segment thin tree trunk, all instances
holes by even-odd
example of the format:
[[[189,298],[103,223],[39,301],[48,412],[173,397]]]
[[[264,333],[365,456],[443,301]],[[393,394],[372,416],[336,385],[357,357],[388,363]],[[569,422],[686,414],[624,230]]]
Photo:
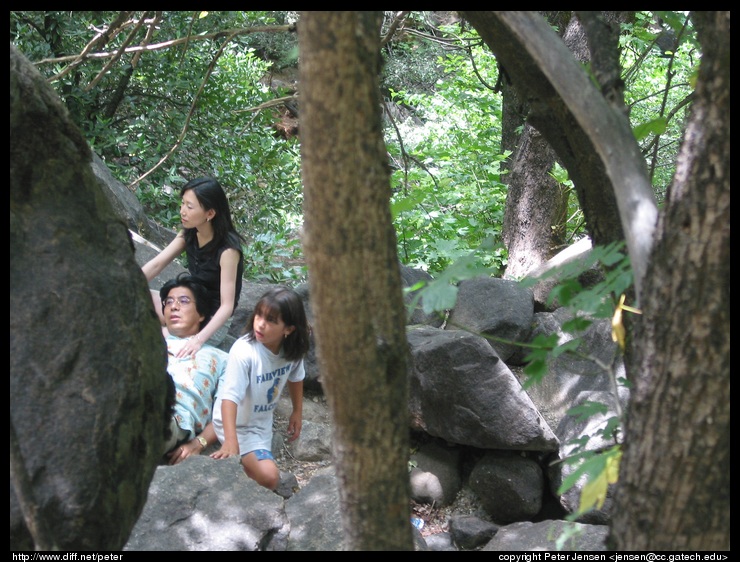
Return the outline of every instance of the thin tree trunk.
[[[390,214],[390,172],[382,136],[379,82],[381,12],[308,12],[302,12],[298,28],[300,55],[301,150],[304,191],[304,247],[307,259],[318,356],[323,386],[333,419],[333,456],[339,484],[344,533],[348,550],[413,550],[410,510],[407,346],[403,299],[395,235]]]
[[[557,153],[574,183],[593,244],[600,245],[626,239],[635,277],[635,288],[638,301],[653,237],[657,208],[644,161],[625,115],[604,99],[602,93],[591,83],[578,62],[538,13],[525,11],[479,12],[459,12],[472,24],[503,66],[516,87],[527,95],[530,102],[529,122],[538,129]]]

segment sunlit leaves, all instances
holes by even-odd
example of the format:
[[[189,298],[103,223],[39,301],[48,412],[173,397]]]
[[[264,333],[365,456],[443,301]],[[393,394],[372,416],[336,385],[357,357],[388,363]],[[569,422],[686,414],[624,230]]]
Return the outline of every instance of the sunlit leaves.
[[[633,128],[633,133],[637,141],[640,141],[644,139],[649,135],[662,135],[666,130],[666,119],[663,117],[659,117],[648,122],[638,125]]]
[[[440,53],[436,60],[438,72],[433,90],[391,90],[392,98],[400,107],[413,106],[414,118],[398,124],[398,129],[403,138],[403,149],[413,157],[404,159],[395,131],[385,137],[391,157],[400,164],[392,179],[392,184],[397,190],[392,203],[399,244],[399,254],[404,263],[437,275],[467,252],[475,252],[487,237],[499,238],[507,189],[501,180],[501,163],[508,155],[500,152],[500,96],[481,83],[474,72],[462,40]],[[498,70],[491,53],[477,46],[473,51],[480,75],[495,83]],[[478,265],[502,270],[507,253],[501,248],[489,253],[478,252]]]
[[[556,267],[537,277],[527,277],[521,280],[522,286],[531,287],[539,281],[553,277],[558,278],[558,283],[552,290],[547,301],[551,303],[556,301],[562,306],[568,306],[594,318],[608,318],[612,317],[615,301],[609,297],[623,294],[632,283],[633,277],[629,257],[623,253],[624,242],[620,241],[604,246],[593,247],[588,254]],[[592,268],[598,267],[602,263],[606,268],[599,267],[604,279],[587,287],[583,287],[579,279],[582,274]]]
[[[562,495],[575,485],[584,476],[586,481],[581,490],[580,504],[578,510],[568,516],[568,520],[574,520],[592,509],[601,509],[606,499],[609,485],[617,482],[622,454],[621,446],[617,445],[600,454],[594,454],[574,457],[563,462],[580,462],[579,466],[562,483],[557,492]]]

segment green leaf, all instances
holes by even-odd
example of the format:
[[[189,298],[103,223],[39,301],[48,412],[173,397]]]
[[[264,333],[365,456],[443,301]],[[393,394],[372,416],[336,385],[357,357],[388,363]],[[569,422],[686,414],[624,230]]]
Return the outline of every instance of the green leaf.
[[[591,325],[593,324],[593,320],[582,316],[577,316],[573,318],[564,322],[562,326],[563,331],[570,333],[580,333],[587,329]]]
[[[651,134],[656,135],[662,135],[667,130],[667,122],[665,117],[659,117],[650,121],[634,127],[633,130],[633,134],[637,141],[642,140]]]
[[[603,403],[599,402],[586,401],[567,410],[567,414],[576,418],[577,421],[583,421],[593,416],[600,414],[605,414],[608,412],[608,408]]]
[[[454,307],[456,301],[458,290],[456,286],[444,283],[433,282],[429,284],[423,292],[423,311],[428,314],[437,311],[442,311],[450,309]]]
[[[579,457],[584,459],[578,468],[563,481],[557,492],[560,495],[564,494],[576,484],[582,477],[586,477],[586,482],[582,488],[579,509],[575,512],[568,516],[569,521],[575,519],[595,507],[600,509],[603,505],[609,485],[617,482],[622,453],[621,446],[617,445],[601,453],[589,452]]]
[[[396,199],[391,205],[391,213],[394,220],[401,212],[413,210],[418,204],[424,200],[425,196],[423,192],[418,191],[414,191],[411,195]]]

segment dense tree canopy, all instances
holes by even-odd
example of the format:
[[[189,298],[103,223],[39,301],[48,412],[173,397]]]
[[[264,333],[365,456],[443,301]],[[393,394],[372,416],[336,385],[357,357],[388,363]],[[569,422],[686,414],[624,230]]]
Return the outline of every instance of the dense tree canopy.
[[[11,40],[47,76],[96,151],[123,182],[130,185],[155,219],[172,228],[179,227],[175,189],[194,174],[213,173],[227,186],[239,229],[248,237],[246,275],[255,279],[298,281],[306,275],[297,234],[302,218],[297,120],[300,110],[300,90],[297,80],[296,12],[28,12],[14,11],[10,19]],[[507,191],[506,166],[510,153],[502,148],[502,79],[499,63],[474,29],[454,12],[385,12],[380,33],[384,64],[381,71],[386,145],[392,168],[393,208],[401,261],[435,274],[472,252],[477,263],[501,274],[508,258],[501,240],[501,228]],[[655,194],[660,201],[670,181],[699,53],[690,24],[684,13],[637,13],[620,35],[625,98],[633,127],[649,164]],[[570,197],[564,238],[567,244],[584,235],[582,215],[576,197]],[[556,165],[551,174],[566,192],[573,186],[566,171]]]

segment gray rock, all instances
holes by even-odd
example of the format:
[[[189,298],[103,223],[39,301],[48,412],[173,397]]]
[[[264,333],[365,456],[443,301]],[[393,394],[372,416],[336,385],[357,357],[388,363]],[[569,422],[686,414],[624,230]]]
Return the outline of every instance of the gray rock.
[[[166,353],[144,278],[136,263],[126,224],[117,216],[91,169],[91,152],[81,132],[70,119],[67,110],[40,72],[10,43],[10,429],[11,438],[10,549],[30,552],[35,546],[21,509],[22,504],[38,518],[35,526],[47,530],[41,549],[73,551],[118,550],[123,546],[146,501],[147,491],[164,443],[167,396]]]
[[[459,449],[452,447],[444,447],[434,441],[423,445],[410,459],[415,466],[410,472],[411,498],[420,503],[426,503],[445,506],[453,502],[462,486],[460,466],[460,454]]]
[[[292,551],[338,551],[343,549],[343,535],[341,518],[339,508],[339,495],[337,481],[333,467],[328,467],[317,472],[306,486],[301,491],[286,502],[286,514],[291,523],[291,527],[287,550]]]
[[[483,547],[482,551],[606,551],[605,542],[608,536],[608,527],[604,526],[575,523],[559,520],[548,520],[536,523],[526,521],[514,523],[500,528],[491,540]]]
[[[514,341],[528,341],[534,312],[534,298],[531,289],[525,288],[516,281],[482,276],[459,282],[457,300],[446,325],[447,330],[463,329],[501,339],[487,339],[488,343],[496,350],[496,354],[503,361],[508,361],[518,347],[501,340]]]
[[[484,338],[459,330],[449,331],[427,326],[414,325],[408,328],[407,337],[411,351],[409,404],[412,427],[452,443],[468,445],[484,449],[501,449],[547,451],[556,451],[560,442],[539,413],[527,394],[521,388],[521,384]]]
[[[461,550],[475,550],[483,546],[488,543],[498,530],[500,526],[475,516],[455,516],[450,519],[449,524],[451,537],[454,544]]]
[[[128,551],[233,551],[285,550],[289,529],[282,498],[248,478],[235,457],[217,460],[204,455],[195,455],[174,466],[163,465],[158,467],[149,491],[149,499],[124,549]]]

